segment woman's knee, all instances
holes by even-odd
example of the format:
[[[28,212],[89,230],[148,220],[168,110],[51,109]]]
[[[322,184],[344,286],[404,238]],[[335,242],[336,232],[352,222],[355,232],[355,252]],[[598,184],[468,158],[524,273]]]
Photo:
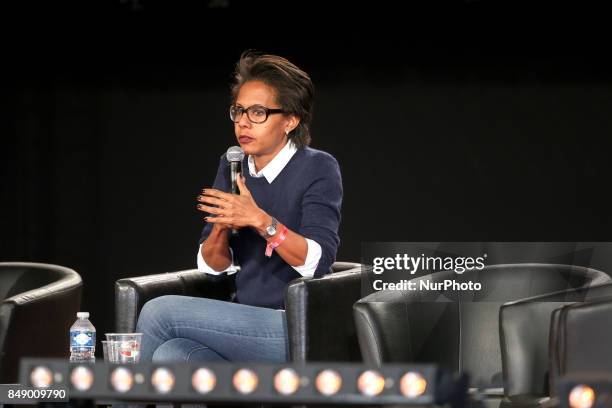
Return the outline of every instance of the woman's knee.
[[[183,339],[175,338],[167,341],[160,345],[154,352],[152,356],[152,361],[156,363],[184,362],[186,361],[186,357],[187,351],[183,345],[182,346]]]
[[[162,322],[168,320],[169,316],[177,302],[180,301],[181,296],[171,295],[165,295],[167,296],[162,296],[152,299],[145,303],[139,315],[137,325],[137,331],[141,331],[153,325],[157,322]]]
[[[165,342],[158,347],[153,354],[152,361],[156,363],[200,362],[227,361],[213,350],[195,341],[183,338],[175,338]]]

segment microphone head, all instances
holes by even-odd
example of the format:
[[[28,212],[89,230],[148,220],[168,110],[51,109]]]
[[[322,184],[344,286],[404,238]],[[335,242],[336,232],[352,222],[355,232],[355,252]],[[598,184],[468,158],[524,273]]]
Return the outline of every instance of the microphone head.
[[[242,161],[244,157],[244,153],[243,149],[238,146],[232,146],[227,150],[226,157],[227,161],[230,162],[240,162]]]

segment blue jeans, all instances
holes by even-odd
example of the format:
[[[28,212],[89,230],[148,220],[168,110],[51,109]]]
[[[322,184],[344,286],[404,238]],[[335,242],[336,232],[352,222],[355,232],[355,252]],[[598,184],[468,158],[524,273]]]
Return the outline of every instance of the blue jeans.
[[[218,362],[227,361],[250,362],[268,362],[277,363],[286,362],[288,358],[288,347],[286,323],[284,311],[258,307],[204,298],[170,295],[152,299],[145,304],[140,314],[137,325],[137,332],[143,333],[141,348],[141,362]]]

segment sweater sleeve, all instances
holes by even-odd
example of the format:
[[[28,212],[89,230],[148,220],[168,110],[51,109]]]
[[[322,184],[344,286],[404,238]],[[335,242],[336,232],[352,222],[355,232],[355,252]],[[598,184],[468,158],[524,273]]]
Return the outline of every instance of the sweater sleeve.
[[[331,155],[324,153],[315,159],[310,172],[312,176],[302,198],[302,215],[299,233],[303,236],[316,242],[321,246],[322,252],[314,277],[320,277],[330,272],[331,266],[336,259],[336,255],[340,240],[338,233],[341,216],[341,208],[343,192],[341,175],[338,163]]]

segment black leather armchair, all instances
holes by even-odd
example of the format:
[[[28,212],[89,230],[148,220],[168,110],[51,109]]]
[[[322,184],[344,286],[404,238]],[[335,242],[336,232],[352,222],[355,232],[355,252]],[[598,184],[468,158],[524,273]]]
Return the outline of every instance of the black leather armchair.
[[[82,281],[78,273],[71,269],[51,264],[10,262],[0,262],[0,383],[13,383],[17,381],[19,362],[22,357],[67,357],[69,353],[69,328],[76,319],[76,314],[80,308]]]
[[[374,364],[389,362],[433,362],[450,369],[469,373],[472,386],[485,391],[495,401],[492,405],[500,404],[509,371],[502,369],[502,348],[500,344],[500,307],[508,302],[553,292],[559,292],[602,284],[610,281],[610,277],[602,272],[586,268],[564,265],[534,264],[487,265],[482,271],[473,270],[457,276],[454,272],[440,272],[415,279],[439,282],[450,279],[460,282],[474,281],[482,283],[482,290],[470,292],[434,291],[381,291],[368,296],[355,304],[354,313],[360,347],[365,361]],[[546,323],[541,326],[527,325],[535,345],[545,352],[535,362],[523,360],[525,355],[508,351],[508,342],[502,345],[509,355],[506,360],[521,360],[524,365],[540,370],[543,377],[547,367],[539,362],[540,358],[547,359],[548,333],[551,309],[549,310]],[[536,374],[532,378],[538,377],[538,384],[543,387],[545,381]]]
[[[314,279],[298,278],[289,284],[285,293],[285,304],[288,327],[291,359],[295,361],[357,361],[361,359],[352,314],[352,306],[361,296],[361,265],[357,263],[337,262],[332,265],[332,273],[323,277]],[[176,272],[121,279],[115,283],[115,308],[116,330],[120,332],[131,332],[135,330],[139,312],[147,301],[159,296],[172,294],[228,300],[232,298],[234,291],[233,276],[212,277],[194,269]]]

